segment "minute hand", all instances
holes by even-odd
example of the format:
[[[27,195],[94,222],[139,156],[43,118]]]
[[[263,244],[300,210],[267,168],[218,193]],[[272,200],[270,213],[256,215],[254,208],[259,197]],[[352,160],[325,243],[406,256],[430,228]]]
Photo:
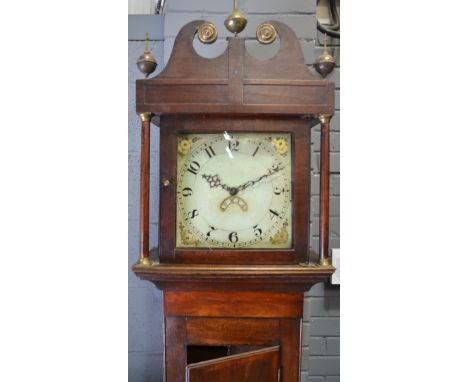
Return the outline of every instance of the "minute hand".
[[[265,174],[254,180],[248,181],[244,183],[238,187],[236,188],[240,191],[245,190],[245,189],[254,185],[264,179],[272,175],[281,170],[282,170],[282,168],[276,167],[276,168],[269,170],[269,172]]]

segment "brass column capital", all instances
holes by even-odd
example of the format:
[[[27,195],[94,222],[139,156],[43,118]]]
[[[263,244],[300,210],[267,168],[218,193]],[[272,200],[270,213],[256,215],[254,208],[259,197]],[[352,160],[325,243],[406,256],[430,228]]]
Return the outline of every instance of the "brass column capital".
[[[143,112],[145,113],[140,113],[139,115],[142,122],[147,122],[151,121],[152,116],[153,118],[153,113],[149,112]]]
[[[153,263],[150,258],[144,257],[140,257],[136,265],[145,266],[151,266]]]
[[[318,117],[321,123],[324,124],[329,124],[332,117],[332,115],[330,114],[319,114]]]
[[[327,258],[323,258],[319,260],[319,265],[323,267],[330,267],[331,265],[331,263],[328,257]]]

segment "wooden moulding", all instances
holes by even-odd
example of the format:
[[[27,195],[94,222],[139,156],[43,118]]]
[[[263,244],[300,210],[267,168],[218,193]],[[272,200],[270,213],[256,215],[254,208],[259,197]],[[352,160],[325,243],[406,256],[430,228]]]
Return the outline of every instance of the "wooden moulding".
[[[237,37],[228,37],[228,47],[225,52],[216,58],[210,59],[199,56],[193,48],[193,40],[198,28],[205,20],[196,20],[185,25],[176,37],[171,57],[162,73],[153,78],[137,80],[136,93],[136,105],[138,113],[151,112],[157,116],[153,122],[158,122],[158,116],[165,114],[201,114],[274,115],[305,115],[334,114],[334,83],[315,77],[305,64],[300,45],[294,33],[287,25],[277,21],[269,21],[277,30],[281,42],[279,52],[270,60],[260,60],[250,56],[245,47],[245,39]]]
[[[150,266],[134,265],[133,270],[140,278],[151,281],[159,288],[166,291],[239,291],[243,290],[260,291],[305,292],[313,285],[327,280],[334,271],[333,267],[323,267],[311,265],[304,266],[298,265],[274,265],[270,266],[238,265],[204,265],[182,264],[154,264]]]

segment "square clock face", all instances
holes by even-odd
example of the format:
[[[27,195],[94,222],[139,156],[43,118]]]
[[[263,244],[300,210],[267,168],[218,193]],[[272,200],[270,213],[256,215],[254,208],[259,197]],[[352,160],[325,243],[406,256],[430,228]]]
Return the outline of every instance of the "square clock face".
[[[176,200],[177,208],[176,247],[181,248],[207,248],[246,249],[251,248],[262,249],[287,249],[292,247],[291,167],[292,163],[291,134],[278,133],[237,133],[225,134],[179,134],[177,138],[177,189]]]

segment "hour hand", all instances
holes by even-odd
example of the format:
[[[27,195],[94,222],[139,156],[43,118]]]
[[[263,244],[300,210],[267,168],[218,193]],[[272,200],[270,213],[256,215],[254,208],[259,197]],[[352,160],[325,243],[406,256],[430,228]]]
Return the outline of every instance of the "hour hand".
[[[231,188],[228,186],[224,184],[221,184],[221,180],[219,176],[220,175],[212,175],[202,174],[202,178],[206,180],[210,187],[211,188],[220,187],[229,192],[231,191]]]

